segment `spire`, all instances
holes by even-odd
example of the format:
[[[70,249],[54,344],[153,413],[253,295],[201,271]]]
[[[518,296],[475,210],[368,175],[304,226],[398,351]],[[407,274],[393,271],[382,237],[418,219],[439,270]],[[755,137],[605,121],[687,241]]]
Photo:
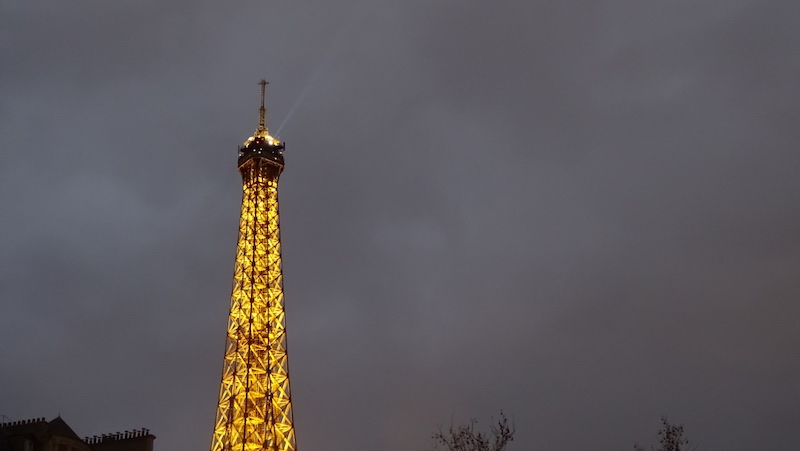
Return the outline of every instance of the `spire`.
[[[252,142],[259,138],[266,141],[269,145],[276,146],[280,145],[280,141],[270,136],[266,124],[265,92],[268,82],[262,79],[258,84],[261,86],[261,102],[259,112],[259,123],[257,129],[254,134],[245,141],[244,146],[248,146]]]
[[[266,86],[268,82],[262,79],[259,83],[261,86],[261,103],[259,111],[259,124],[256,132],[254,136],[261,137],[266,137],[270,135],[266,126],[266,120],[265,97]]]

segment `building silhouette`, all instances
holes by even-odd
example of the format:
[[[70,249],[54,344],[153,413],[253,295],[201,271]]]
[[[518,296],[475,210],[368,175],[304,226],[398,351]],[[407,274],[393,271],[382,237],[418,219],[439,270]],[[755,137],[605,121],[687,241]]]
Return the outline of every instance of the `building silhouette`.
[[[290,391],[287,355],[278,204],[278,179],[284,167],[284,144],[269,135],[266,125],[266,113],[264,102],[266,81],[261,80],[261,103],[258,129],[238,150],[238,169],[242,177],[243,191],[234,277],[220,390],[211,447],[211,451],[294,451],[296,447]]]
[[[0,424],[0,451],[153,451],[154,435],[150,434],[148,429],[134,430],[96,436],[80,438],[62,418],[59,416],[49,422],[42,418],[37,418]]]

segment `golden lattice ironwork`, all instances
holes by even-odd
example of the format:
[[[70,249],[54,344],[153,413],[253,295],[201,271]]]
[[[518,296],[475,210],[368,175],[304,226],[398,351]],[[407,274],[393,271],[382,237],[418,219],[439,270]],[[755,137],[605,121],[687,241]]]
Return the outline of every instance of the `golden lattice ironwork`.
[[[243,182],[243,193],[235,268],[221,385],[211,451],[296,451],[288,371],[278,206],[278,180],[283,168],[283,144],[269,135],[264,122],[264,87],[266,83],[262,81],[262,103],[258,130],[239,150],[239,168]]]

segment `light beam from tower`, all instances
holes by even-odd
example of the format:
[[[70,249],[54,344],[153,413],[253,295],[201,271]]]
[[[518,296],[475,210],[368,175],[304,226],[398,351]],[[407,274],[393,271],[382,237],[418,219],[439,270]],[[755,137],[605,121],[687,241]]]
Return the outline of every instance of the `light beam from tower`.
[[[295,451],[296,447],[290,391],[287,352],[278,205],[278,179],[284,167],[283,151],[284,144],[270,136],[266,126],[265,95],[266,81],[261,80],[261,103],[258,130],[239,147],[238,168],[242,176],[243,192],[233,284],[221,383],[211,451]]]

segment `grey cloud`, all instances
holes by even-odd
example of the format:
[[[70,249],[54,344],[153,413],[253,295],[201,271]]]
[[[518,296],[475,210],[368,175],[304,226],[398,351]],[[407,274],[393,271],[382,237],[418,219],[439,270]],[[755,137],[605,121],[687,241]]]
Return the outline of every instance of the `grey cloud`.
[[[0,222],[0,341],[2,414],[14,419],[61,414],[79,434],[89,435],[146,426],[156,434],[158,450],[208,447],[216,401],[241,193],[235,166],[236,147],[256,128],[257,80],[269,78],[269,126],[287,142],[286,169],[281,180],[281,215],[292,382],[299,447],[303,449],[426,449],[436,425],[478,417],[483,425],[501,409],[514,416],[519,434],[511,449],[626,449],[635,441],[652,442],[662,413],[685,424],[692,442],[711,449],[793,449],[797,419],[798,271],[798,90],[797,5],[788,1],[705,1],[369,3],[164,2],[51,5],[7,1],[0,9]]]

